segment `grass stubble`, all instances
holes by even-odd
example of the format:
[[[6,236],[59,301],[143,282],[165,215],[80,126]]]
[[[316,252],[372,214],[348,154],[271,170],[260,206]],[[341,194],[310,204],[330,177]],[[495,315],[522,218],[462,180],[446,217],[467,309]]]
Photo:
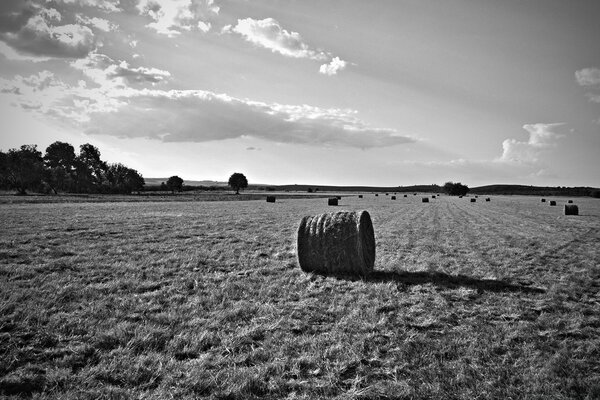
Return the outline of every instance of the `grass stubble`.
[[[262,201],[17,204],[0,204],[0,395],[41,399],[122,398],[300,399],[485,398],[600,399],[600,202],[592,199],[578,200],[582,214],[570,218],[530,197],[494,197],[494,202],[470,204],[467,199],[442,197],[423,205],[419,197],[387,202],[352,197],[341,198],[339,209],[370,211],[377,241],[376,272],[368,278],[332,277],[303,273],[297,265],[294,236],[301,217],[331,211],[323,199],[283,199],[273,204]]]

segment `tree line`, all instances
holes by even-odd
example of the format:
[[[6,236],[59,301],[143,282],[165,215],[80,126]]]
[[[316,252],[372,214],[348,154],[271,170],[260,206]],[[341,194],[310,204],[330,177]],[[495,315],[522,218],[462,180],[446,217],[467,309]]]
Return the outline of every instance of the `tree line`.
[[[129,194],[133,192],[143,190],[145,182],[142,176],[135,170],[127,167],[120,163],[108,163],[102,160],[99,149],[89,143],[81,145],[77,155],[72,144],[56,141],[48,146],[43,154],[37,149],[37,145],[22,145],[19,149],[14,148],[4,152],[0,150],[0,189],[16,190],[20,194],[26,194],[28,190],[43,193],[56,193],[60,192],[77,193],[110,193]]]

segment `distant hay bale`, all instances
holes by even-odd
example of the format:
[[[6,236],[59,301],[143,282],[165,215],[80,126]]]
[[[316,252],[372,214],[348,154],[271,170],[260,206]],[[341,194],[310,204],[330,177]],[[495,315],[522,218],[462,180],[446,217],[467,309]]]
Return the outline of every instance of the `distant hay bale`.
[[[544,199],[543,197],[541,200],[542,203],[545,203],[546,201],[545,197]]]
[[[485,200],[486,202],[490,202],[492,200],[490,198],[486,198]]]
[[[578,206],[573,204],[569,204],[564,206],[564,215],[578,215]]]
[[[336,196],[337,199],[340,200],[343,198],[340,196]]]
[[[391,196],[391,200],[396,200],[396,196]]]
[[[463,198],[462,194],[461,196],[460,194],[459,198]]]
[[[427,203],[429,202],[429,198],[427,197],[423,197],[422,200],[423,203]]]
[[[267,196],[266,201],[266,202],[271,203],[275,203],[276,201],[276,197],[274,196]]]
[[[551,205],[549,206],[556,206],[556,201],[551,200],[549,204]]]
[[[378,194],[375,194],[376,197],[378,197]]]
[[[571,204],[573,203],[573,200],[568,200],[568,203]]]
[[[363,195],[358,195],[358,198],[363,198]]]
[[[390,193],[385,193],[386,196],[390,195],[388,194]]]
[[[330,197],[328,200],[328,205],[331,206],[337,206],[338,204],[338,198],[336,197]]]
[[[375,241],[373,225],[369,213],[365,211],[353,212],[342,211],[333,213],[327,213],[314,216],[305,216],[301,221],[297,233],[297,254],[300,267],[304,272],[316,272],[328,274],[352,274],[367,275],[373,270],[375,259]]]
[[[402,196],[406,198],[407,196],[407,194],[405,194]]]
[[[478,198],[478,195],[475,195],[475,198]]]
[[[476,198],[471,198],[470,201],[471,202],[473,203],[476,202]]]
[[[433,195],[430,197],[434,199],[437,197],[434,195]]]

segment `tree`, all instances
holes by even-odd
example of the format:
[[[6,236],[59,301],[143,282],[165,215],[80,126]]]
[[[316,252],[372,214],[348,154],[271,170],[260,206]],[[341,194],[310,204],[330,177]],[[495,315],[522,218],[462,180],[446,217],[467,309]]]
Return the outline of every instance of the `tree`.
[[[230,177],[228,183],[231,188],[236,191],[236,194],[239,194],[239,190],[244,189],[248,187],[248,182],[246,177],[241,173],[233,173]]]
[[[108,167],[106,163],[100,159],[100,151],[94,146],[88,143],[80,146],[80,153],[77,157],[75,163],[77,186],[77,190],[81,192],[90,192],[99,191],[105,179],[105,173]]]
[[[38,188],[41,184],[43,175],[43,163],[42,154],[37,149],[37,145],[22,145],[19,150],[15,149],[10,149],[6,155],[5,175],[5,179],[8,187],[16,189],[19,194],[26,194],[26,190]]]
[[[166,185],[173,194],[176,191],[180,192],[182,191],[183,183],[183,179],[177,176],[172,176],[167,180]]]
[[[469,191],[469,190],[468,186],[464,185],[463,185],[459,182],[455,183],[451,182],[446,182],[443,187],[444,192],[450,195],[459,196],[463,195],[462,196],[466,195]]]
[[[46,168],[44,172],[44,177],[46,182],[52,189],[55,193],[59,190],[66,191],[70,191],[73,187],[74,179],[75,163],[76,157],[74,147],[68,143],[56,141],[47,147],[44,161]]]
[[[108,165],[106,174],[106,178],[109,184],[110,191],[114,193],[130,194],[134,191],[139,191],[143,190],[145,182],[142,176],[135,170],[127,167],[119,163]]]

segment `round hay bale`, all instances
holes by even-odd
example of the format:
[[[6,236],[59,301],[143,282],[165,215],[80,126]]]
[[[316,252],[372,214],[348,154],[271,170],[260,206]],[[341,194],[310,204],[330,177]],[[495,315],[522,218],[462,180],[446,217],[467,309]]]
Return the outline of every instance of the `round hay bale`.
[[[475,195],[475,198],[478,198],[478,195]]]
[[[542,203],[545,203],[546,201],[545,197],[544,199],[543,197],[541,200]]]
[[[405,194],[402,196],[406,198],[408,196]]]
[[[564,215],[578,215],[578,206],[573,204],[569,204],[564,206]]]
[[[340,200],[343,198],[340,196],[336,196],[337,199]]]
[[[275,203],[276,201],[276,197],[274,196],[267,196],[266,201],[266,202],[271,203]]]
[[[328,205],[331,206],[337,206],[338,204],[338,198],[336,197],[332,197],[328,199]]]
[[[431,198],[435,199],[436,197],[436,195],[432,195]]]
[[[391,196],[391,200],[396,200],[396,196]]]
[[[486,202],[490,202],[492,200],[490,198],[486,198],[485,200]]]
[[[363,198],[363,195],[358,195],[358,198]]]
[[[573,203],[573,200],[568,200],[568,203],[571,204]]]
[[[470,201],[471,202],[473,203],[476,202],[476,198],[471,198]]]
[[[556,206],[556,201],[551,200],[549,204],[551,205],[549,206]]]
[[[390,195],[388,194],[390,193],[385,193],[386,196]]]
[[[305,216],[301,221],[297,233],[297,254],[300,267],[304,272],[318,272],[328,274],[353,274],[366,275],[373,270],[375,259],[375,241],[373,225],[369,213],[365,211],[353,212],[342,211],[333,213],[327,213],[314,216]]]
[[[376,197],[378,197],[378,194],[375,194]]]
[[[461,196],[460,194],[459,198],[463,198],[462,194]]]
[[[427,203],[429,202],[429,198],[425,197],[423,197],[422,200],[423,203]]]

